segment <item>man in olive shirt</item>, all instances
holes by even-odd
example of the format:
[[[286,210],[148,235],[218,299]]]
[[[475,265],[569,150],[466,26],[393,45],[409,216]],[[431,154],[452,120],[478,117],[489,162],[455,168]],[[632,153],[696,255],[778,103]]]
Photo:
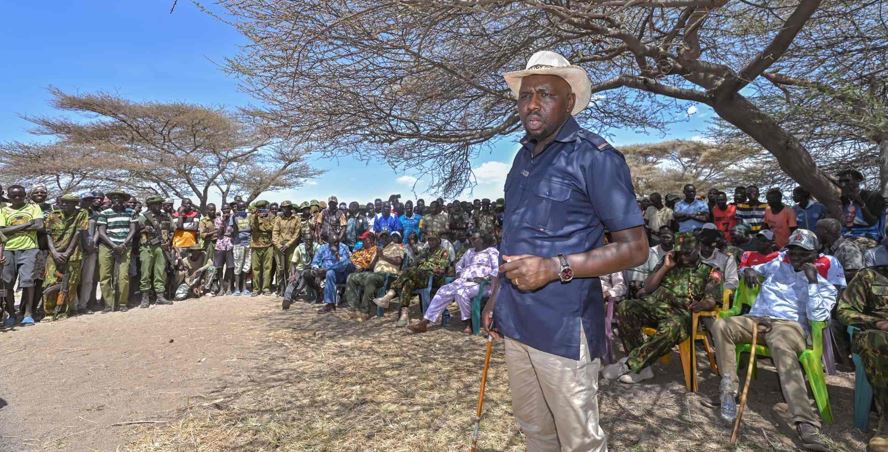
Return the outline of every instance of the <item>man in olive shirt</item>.
[[[261,294],[270,295],[271,289],[273,256],[271,248],[275,217],[271,215],[268,209],[269,201],[261,200],[254,204],[256,210],[252,213],[250,222],[252,234],[250,245],[252,256],[252,296],[257,296]]]
[[[302,227],[300,218],[294,214],[293,203],[288,200],[282,202],[280,206],[282,212],[275,219],[272,236],[272,241],[274,248],[274,257],[276,268],[277,295],[282,296],[284,292],[290,272],[290,258],[300,237]]]

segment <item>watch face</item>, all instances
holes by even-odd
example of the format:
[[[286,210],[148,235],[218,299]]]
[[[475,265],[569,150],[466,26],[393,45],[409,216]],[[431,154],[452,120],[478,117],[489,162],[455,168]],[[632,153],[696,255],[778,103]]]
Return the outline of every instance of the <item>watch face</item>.
[[[561,272],[561,280],[565,282],[572,280],[573,276],[573,270],[570,268],[563,268]]]

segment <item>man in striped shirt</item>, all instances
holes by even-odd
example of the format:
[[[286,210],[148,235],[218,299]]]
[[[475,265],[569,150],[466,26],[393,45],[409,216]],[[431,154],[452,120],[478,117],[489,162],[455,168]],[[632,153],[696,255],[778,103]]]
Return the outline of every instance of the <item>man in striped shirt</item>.
[[[736,216],[738,223],[742,223],[749,226],[753,235],[762,230],[764,222],[764,216],[768,205],[758,199],[760,194],[758,187],[754,185],[746,186],[746,202],[737,204],[736,207]]]
[[[130,246],[134,238],[138,219],[133,217],[132,210],[125,207],[124,203],[129,199],[128,193],[118,190],[107,193],[112,205],[100,213],[97,219],[97,229],[99,248],[98,260],[99,266],[99,276],[102,298],[105,305],[105,313],[115,310],[126,311],[129,291],[129,284]]]

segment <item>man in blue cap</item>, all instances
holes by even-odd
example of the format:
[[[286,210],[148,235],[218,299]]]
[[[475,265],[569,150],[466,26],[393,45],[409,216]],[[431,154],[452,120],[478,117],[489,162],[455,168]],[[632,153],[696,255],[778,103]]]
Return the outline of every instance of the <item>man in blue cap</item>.
[[[648,256],[648,242],[625,158],[601,137],[581,128],[573,117],[588,106],[591,96],[591,83],[584,69],[570,64],[561,54],[542,50],[531,57],[525,70],[505,74],[505,78],[517,100],[517,112],[526,132],[505,183],[505,205],[501,251],[503,262],[499,290],[494,302],[489,302],[481,319],[489,330],[494,319],[499,333],[505,336],[506,355],[514,412],[530,451],[606,451],[606,436],[598,421],[597,389],[600,358],[605,353],[604,302],[599,277],[642,264]],[[604,245],[605,228],[613,240]]]

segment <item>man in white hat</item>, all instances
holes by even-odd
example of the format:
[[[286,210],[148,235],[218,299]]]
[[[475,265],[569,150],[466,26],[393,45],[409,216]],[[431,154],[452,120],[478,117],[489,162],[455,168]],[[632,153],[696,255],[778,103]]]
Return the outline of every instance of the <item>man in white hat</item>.
[[[605,354],[604,304],[599,277],[644,263],[649,252],[642,215],[637,206],[627,164],[622,155],[600,137],[580,127],[573,117],[589,105],[592,86],[586,72],[555,52],[541,51],[530,57],[525,70],[505,74],[505,79],[517,99],[518,113],[526,132],[505,183],[505,206],[501,250],[504,263],[499,270],[504,274],[495,300],[488,304],[482,317],[484,326],[505,337],[507,363],[515,416],[527,439],[528,451],[606,451],[606,436],[599,424],[597,400],[599,360]],[[604,246],[604,230],[609,230],[612,240]]]

